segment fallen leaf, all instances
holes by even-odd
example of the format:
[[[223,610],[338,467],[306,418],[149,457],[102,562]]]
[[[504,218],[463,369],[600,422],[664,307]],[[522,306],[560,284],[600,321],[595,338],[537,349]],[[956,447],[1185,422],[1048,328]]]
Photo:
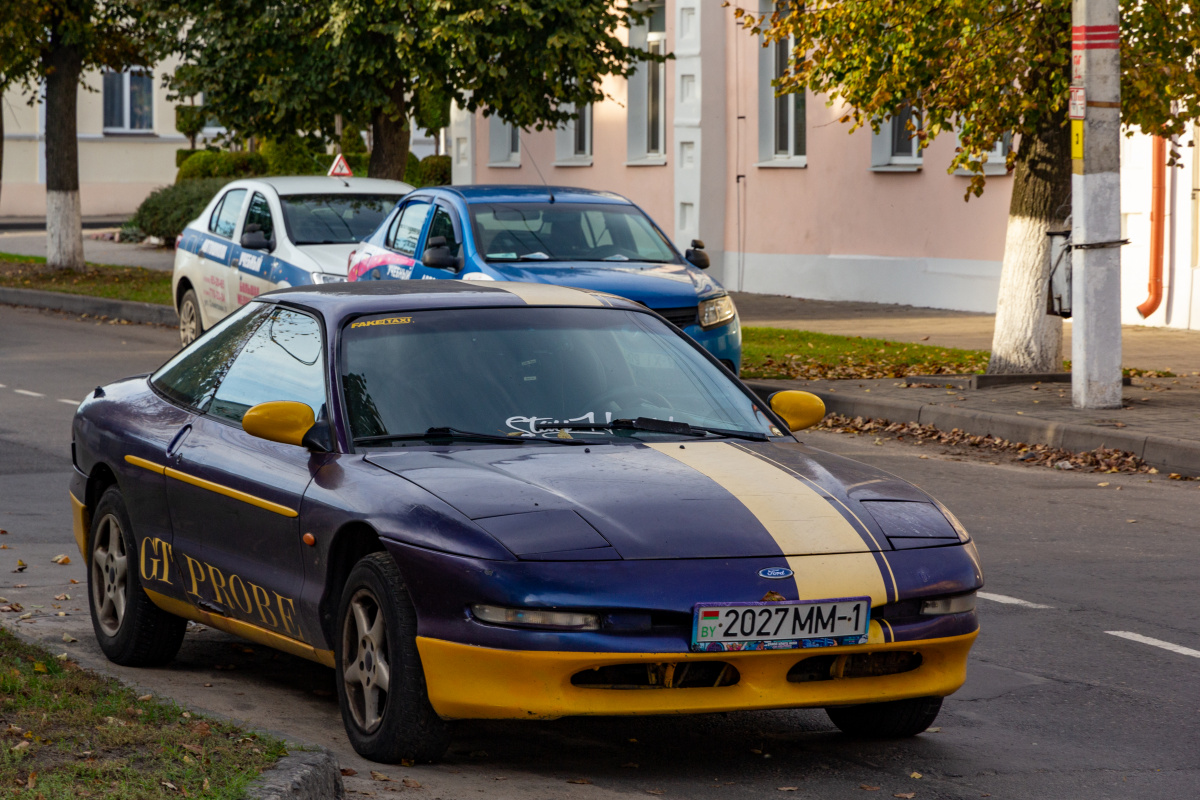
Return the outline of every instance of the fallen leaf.
[[[26,570],[27,566],[22,560],[18,559],[17,566],[12,572],[18,573]]]
[[[410,759],[402,759],[400,763],[402,767],[410,767],[414,765],[414,760]],[[482,754],[485,756],[488,754],[484,753]],[[475,753],[470,754],[475,756]]]
[[[17,618],[20,620],[28,620],[33,616],[32,612],[27,612],[22,614]]]
[[[22,751],[30,746],[30,741],[22,741],[16,745],[11,748],[11,751],[16,752]]]
[[[213,684],[211,683],[205,683],[204,682],[203,687],[208,688],[212,688]]]
[[[793,792],[798,790],[798,787],[790,786],[783,787],[777,787],[777,791],[786,792]]]
[[[57,655],[55,659],[62,661],[66,661],[69,657],[67,652],[64,652]]]
[[[67,616],[67,613],[62,611],[58,611],[54,616],[63,617]]]
[[[1127,519],[1127,523],[1135,523],[1138,521],[1135,519]]]
[[[37,779],[37,772],[31,772],[28,777],[26,784],[26,788],[31,789],[35,788]]]
[[[409,788],[422,788],[422,786],[417,780],[409,778],[405,778],[401,781],[403,785]]]
[[[70,582],[72,584],[78,584],[79,582],[78,580],[74,579],[70,579],[69,583]]]
[[[932,733],[936,733],[941,731],[941,727],[932,727],[927,729],[927,732]]]
[[[179,791],[176,785],[169,781],[161,781],[160,783],[161,785],[174,791]]]
[[[1106,487],[1110,485],[1110,482],[1101,482],[1097,484],[1100,487]]]
[[[61,565],[69,565],[71,562],[69,556],[65,554],[59,554],[51,559],[52,562]]]
[[[570,784],[587,785],[593,784],[591,780],[584,778],[578,778],[576,779],[570,779],[565,782]]]
[[[183,743],[181,747],[197,755],[203,756],[204,752],[203,748],[197,745],[192,744],[188,743]]]
[[[915,797],[915,792],[909,792],[905,793],[897,793],[892,796],[896,798],[901,798],[904,800],[910,800]]]
[[[930,337],[927,335],[920,338],[921,341],[925,341],[929,340]]]
[[[373,780],[377,781],[381,781],[390,782],[394,780],[383,773],[377,771],[371,770],[370,774]]]
[[[152,699],[152,694],[144,694],[146,695],[139,696],[136,700],[143,702],[148,701]]]
[[[44,662],[36,661],[33,667],[34,672],[41,673],[47,673],[48,671],[46,666]]]
[[[54,600],[61,601],[70,600],[71,596],[65,592],[54,597]]]
[[[921,773],[915,771],[911,773],[909,777],[916,779],[920,779],[923,777]]]
[[[341,768],[340,773],[344,776],[353,776],[358,774],[356,770],[352,768]]]
[[[876,791],[881,790],[881,786],[874,786],[866,784],[861,784],[858,788],[862,790],[869,791]]]

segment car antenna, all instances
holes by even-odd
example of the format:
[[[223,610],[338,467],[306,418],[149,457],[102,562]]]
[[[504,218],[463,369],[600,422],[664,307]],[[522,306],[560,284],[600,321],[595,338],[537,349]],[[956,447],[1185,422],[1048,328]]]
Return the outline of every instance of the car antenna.
[[[529,154],[530,161],[533,165],[543,185],[547,189],[549,196],[549,201],[552,205],[555,201],[553,189],[549,187],[542,174],[538,165],[531,152]],[[522,130],[518,127],[518,134],[522,149],[526,149]]]

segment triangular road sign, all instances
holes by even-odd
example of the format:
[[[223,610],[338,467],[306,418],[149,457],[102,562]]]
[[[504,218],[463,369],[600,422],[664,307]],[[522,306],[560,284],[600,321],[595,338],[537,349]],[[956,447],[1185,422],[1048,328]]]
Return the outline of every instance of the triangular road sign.
[[[328,176],[337,177],[352,177],[353,173],[343,155],[339,153],[336,156],[327,174]]]

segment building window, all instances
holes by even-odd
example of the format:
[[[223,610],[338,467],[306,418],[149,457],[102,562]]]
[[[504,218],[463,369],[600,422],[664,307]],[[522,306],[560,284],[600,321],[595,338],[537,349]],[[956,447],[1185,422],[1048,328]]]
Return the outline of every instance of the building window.
[[[793,40],[789,39],[770,43],[761,49],[759,57],[759,89],[758,98],[759,120],[759,167],[806,167],[807,146],[806,97],[805,91],[783,94],[776,94],[778,80],[787,74],[793,50]]]
[[[989,176],[1004,175],[1008,173],[1006,162],[1007,156],[1012,148],[1012,134],[1005,134],[986,154],[986,160],[983,164],[983,174]],[[971,170],[959,169],[955,171],[956,175],[968,176],[974,174]]]
[[[555,165],[568,167],[581,166],[591,166],[593,162],[592,158],[593,126],[592,122],[593,110],[590,104],[579,109],[577,116],[557,129],[555,141]]]
[[[104,111],[103,127],[105,132],[148,132],[153,130],[153,74],[143,69],[137,68],[123,72],[105,71],[102,80],[103,107]]]
[[[917,132],[921,124],[920,114],[907,104],[903,104],[893,116],[882,124],[879,132],[873,135],[871,168],[876,171],[918,171],[921,167],[923,159]]]
[[[627,158],[630,163],[666,164],[666,64],[654,61],[647,61],[639,67],[628,81],[628,103]],[[649,18],[630,33],[630,47],[644,47],[647,52],[656,55],[667,55],[665,2],[648,3]]]
[[[496,115],[489,117],[489,167],[497,167],[514,168],[520,166],[520,129],[501,120]]]

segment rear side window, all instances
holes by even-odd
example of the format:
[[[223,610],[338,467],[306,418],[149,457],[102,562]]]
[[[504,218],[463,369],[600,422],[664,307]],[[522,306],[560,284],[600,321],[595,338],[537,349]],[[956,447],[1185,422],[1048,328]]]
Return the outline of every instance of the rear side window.
[[[415,254],[420,235],[431,208],[429,202],[415,201],[403,209],[388,241],[387,246],[402,254],[411,256]]]
[[[227,238],[232,238],[234,233],[246,193],[246,189],[235,189],[226,193],[212,213],[209,224],[209,231],[217,235]]]
[[[326,398],[321,330],[317,321],[308,315],[284,308],[277,308],[249,339],[225,375],[208,410],[209,415],[239,423],[248,409],[260,403],[272,401],[297,401],[310,405],[315,415],[319,415]]]
[[[260,303],[249,303],[227,317],[187,348],[171,359],[150,378],[152,386],[175,403],[201,412],[206,409],[230,365],[263,320],[270,313],[271,307]]]

